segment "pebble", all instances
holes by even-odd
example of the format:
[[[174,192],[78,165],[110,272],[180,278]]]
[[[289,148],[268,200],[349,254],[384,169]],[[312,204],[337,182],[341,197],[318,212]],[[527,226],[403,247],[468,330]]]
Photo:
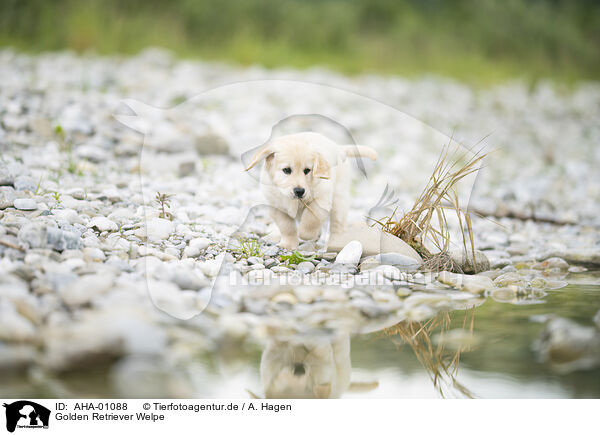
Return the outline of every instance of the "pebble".
[[[136,236],[143,238],[147,238],[149,241],[156,242],[166,239],[173,233],[175,229],[175,225],[170,220],[156,217],[147,220],[145,224],[135,232]]]
[[[283,292],[285,293],[279,293],[275,295],[272,299],[272,302],[277,303],[286,303],[291,305],[295,305],[298,301],[295,295],[291,293],[287,292]]]
[[[197,257],[201,255],[202,251],[206,249],[211,243],[210,239],[204,237],[195,238],[190,240],[188,246],[184,250],[184,254],[188,257]]]
[[[473,265],[473,254],[471,251],[467,252],[463,249],[454,249],[449,252],[451,259],[458,264],[463,272],[467,274],[474,274],[489,270],[490,268],[490,262],[486,255],[481,251],[475,249],[475,262]]]
[[[108,291],[113,286],[114,277],[108,274],[104,273],[102,274],[95,274],[85,275],[60,289],[59,293],[63,301],[69,306],[73,308],[90,303],[92,301],[100,295]]]
[[[335,264],[341,264],[354,267],[358,265],[360,259],[362,254],[362,244],[358,241],[354,240],[345,245],[343,249],[338,253],[335,259]]]
[[[388,265],[381,265],[374,269],[375,272],[380,273],[386,278],[392,280],[400,280],[404,277],[400,270],[396,267]]]
[[[403,268],[418,267],[420,264],[420,262],[413,258],[400,253],[390,252],[389,253],[379,254],[374,257],[380,264],[385,265],[399,266]]]
[[[20,191],[28,191],[32,193],[36,192],[37,183],[34,179],[28,176],[20,175],[15,178],[13,184],[15,190]]]
[[[9,186],[4,186],[0,185],[0,210],[3,210],[9,207],[13,207],[16,195],[13,188]]]
[[[34,199],[26,198],[16,198],[13,202],[13,206],[17,209],[27,211],[37,210],[38,206],[35,200]]]
[[[308,274],[312,273],[315,269],[315,265],[312,262],[306,261],[299,263],[296,268],[296,270],[304,274]]]
[[[261,258],[254,256],[252,256],[247,258],[247,263],[251,265],[255,265],[259,264],[261,265],[263,264],[263,260]]]
[[[472,275],[458,274],[444,271],[439,273],[437,280],[443,284],[447,284],[457,289],[467,291],[471,293],[480,294],[494,289],[494,282],[488,277],[480,275]]]
[[[107,218],[103,216],[98,216],[91,219],[87,225],[89,228],[93,228],[101,232],[108,231],[113,232],[118,230],[118,225],[114,222]]]
[[[82,245],[82,241],[80,235],[76,233],[55,228],[47,228],[47,245],[58,251],[80,249]]]
[[[45,225],[39,222],[32,222],[25,225],[19,230],[18,235],[18,240],[21,245],[30,248],[45,248],[47,241],[47,229]]]

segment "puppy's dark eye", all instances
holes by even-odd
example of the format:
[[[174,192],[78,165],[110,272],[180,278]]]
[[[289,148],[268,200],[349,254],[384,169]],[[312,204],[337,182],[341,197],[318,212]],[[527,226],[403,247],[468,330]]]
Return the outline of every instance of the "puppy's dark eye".
[[[311,171],[311,169],[309,168],[305,168],[303,172],[304,172],[305,175],[309,174]]]
[[[292,171],[291,168],[287,167],[285,168],[283,168],[283,172],[286,174],[291,174]]]

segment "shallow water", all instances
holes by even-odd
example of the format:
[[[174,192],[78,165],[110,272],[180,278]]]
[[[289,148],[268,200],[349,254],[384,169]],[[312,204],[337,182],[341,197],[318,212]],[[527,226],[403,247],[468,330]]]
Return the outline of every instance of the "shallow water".
[[[568,287],[550,291],[542,299],[514,304],[498,302],[489,297],[480,305],[472,309],[442,313],[424,322],[412,324],[412,333],[438,322],[426,337],[433,342],[430,353],[427,346],[416,346],[416,351],[403,341],[395,328],[354,336],[349,340],[350,349],[344,348],[344,341],[349,337],[331,338],[331,333],[321,336],[289,337],[275,345],[267,340],[270,356],[265,358],[264,342],[223,343],[214,353],[197,355],[180,366],[182,373],[153,371],[154,361],[147,362],[131,372],[131,378],[124,384],[115,375],[112,363],[63,374],[59,376],[33,372],[16,376],[6,374],[0,384],[0,397],[137,397],[152,396],[159,393],[179,397],[191,395],[200,398],[247,398],[252,395],[264,397],[266,379],[261,379],[261,357],[270,361],[270,369],[263,368],[262,377],[279,375],[286,370],[290,355],[318,343],[341,339],[340,363],[350,375],[353,384],[338,386],[341,398],[424,398],[453,397],[498,398],[600,398],[600,367],[564,372],[538,356],[534,345],[544,328],[545,319],[554,316],[570,319],[584,326],[592,326],[594,316],[600,308],[600,271],[568,275]],[[296,385],[287,390],[287,394],[295,395],[306,389],[306,385]],[[274,383],[279,385],[297,379],[289,373]],[[438,347],[440,330],[444,330],[443,346]],[[176,387],[183,382],[191,383],[183,390]],[[449,364],[458,354],[457,364]],[[307,371],[326,370],[307,367]]]

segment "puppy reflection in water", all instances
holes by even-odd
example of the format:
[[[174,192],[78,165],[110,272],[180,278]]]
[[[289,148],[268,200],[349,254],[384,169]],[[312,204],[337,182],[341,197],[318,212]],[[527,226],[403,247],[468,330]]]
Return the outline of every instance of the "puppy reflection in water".
[[[324,337],[318,336],[277,338],[270,341],[262,355],[260,367],[261,377],[266,398],[339,398],[345,391],[366,391],[377,387],[377,383],[361,384],[350,382],[351,369],[350,350],[350,339],[348,334],[340,334],[334,337]],[[255,398],[259,397],[251,393]]]

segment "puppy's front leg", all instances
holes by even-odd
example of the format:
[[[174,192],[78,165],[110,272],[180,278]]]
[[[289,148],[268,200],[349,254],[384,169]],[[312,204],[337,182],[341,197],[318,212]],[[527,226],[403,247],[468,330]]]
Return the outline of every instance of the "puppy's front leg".
[[[280,230],[281,238],[279,245],[286,250],[291,250],[296,249],[299,243],[295,220],[280,210],[273,208],[270,211],[270,215]]]
[[[324,221],[328,213],[313,202],[310,206],[310,208],[304,208],[299,225],[299,235],[302,240],[316,240],[319,238]]]

